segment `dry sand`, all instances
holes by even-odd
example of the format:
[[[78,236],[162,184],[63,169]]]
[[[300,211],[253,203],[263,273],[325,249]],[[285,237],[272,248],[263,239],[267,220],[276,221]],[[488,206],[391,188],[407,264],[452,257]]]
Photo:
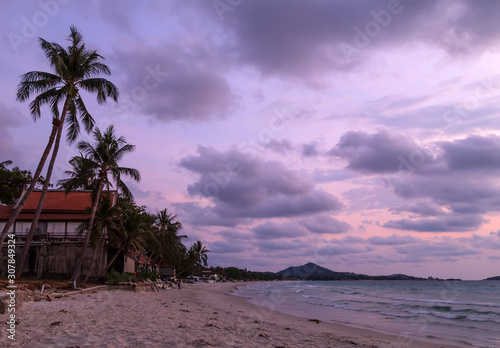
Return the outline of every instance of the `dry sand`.
[[[157,292],[138,292],[119,290],[74,295],[57,299],[50,302],[45,301],[25,303],[17,314],[16,343],[7,339],[5,324],[0,335],[0,347],[62,347],[66,348],[101,347],[256,347],[364,347],[413,347],[432,348],[449,346],[409,340],[404,338],[332,323],[317,322],[264,309],[247,303],[245,298],[227,295],[237,285],[229,283],[220,284],[198,284],[185,287],[181,290],[174,289]],[[8,316],[0,315],[1,322],[6,322]]]

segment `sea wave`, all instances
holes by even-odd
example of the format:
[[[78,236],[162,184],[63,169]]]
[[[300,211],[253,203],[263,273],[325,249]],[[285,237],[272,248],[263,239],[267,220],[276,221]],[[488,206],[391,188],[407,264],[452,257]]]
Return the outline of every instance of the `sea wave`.
[[[488,303],[480,303],[460,302],[450,301],[431,299],[421,299],[409,298],[395,297],[390,298],[393,300],[403,301],[414,302],[436,303],[450,304],[459,305],[475,306],[486,307],[500,308],[500,304]]]

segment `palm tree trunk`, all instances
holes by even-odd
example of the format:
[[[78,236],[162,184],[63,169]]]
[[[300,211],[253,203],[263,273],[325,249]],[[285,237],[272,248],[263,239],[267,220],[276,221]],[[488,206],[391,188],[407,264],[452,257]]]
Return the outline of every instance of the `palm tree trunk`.
[[[96,194],[94,200],[91,213],[88,230],[87,231],[81,254],[78,259],[76,267],[71,279],[72,281],[79,280],[84,259],[85,252],[89,244],[92,229],[100,197],[104,184],[104,178],[101,176]]]
[[[101,244],[101,239],[105,240],[104,239],[102,235],[99,239],[95,249],[94,252],[93,258],[90,270],[85,277],[83,283],[87,282],[89,278],[92,274],[93,270],[94,270],[97,257],[97,253],[99,249],[99,245]]]
[[[38,220],[42,210],[44,201],[48,188],[48,187],[58,151],[61,137],[63,130],[65,117],[67,112],[70,100],[70,97],[67,97],[65,101],[61,116],[58,123],[57,128],[57,134],[55,138],[55,142],[54,147],[49,165],[42,192],[32,224],[24,245],[23,248],[19,264],[17,266],[16,274],[16,278],[19,278],[22,272],[23,267],[28,253],[28,249],[38,224]],[[56,123],[53,121],[54,127]]]
[[[22,250],[20,258],[17,265],[16,276],[17,280],[21,276],[25,261],[27,257],[29,247],[38,225],[38,221],[42,210],[45,198],[47,193],[50,180],[53,169],[57,155],[60,141],[63,130],[63,119],[59,127],[56,138],[52,155],[49,164],[41,196],[35,213],[34,218]]]
[[[37,168],[35,172],[32,180],[26,192],[22,196],[16,207],[13,211],[2,232],[0,236],[0,250],[1,250],[6,236],[10,228],[14,223],[17,217],[22,210],[24,206],[35,187],[50,152],[56,136],[57,131],[60,125],[60,120],[54,117],[52,121],[53,126],[49,140],[43,153]],[[0,258],[0,267],[1,265],[2,258]]]

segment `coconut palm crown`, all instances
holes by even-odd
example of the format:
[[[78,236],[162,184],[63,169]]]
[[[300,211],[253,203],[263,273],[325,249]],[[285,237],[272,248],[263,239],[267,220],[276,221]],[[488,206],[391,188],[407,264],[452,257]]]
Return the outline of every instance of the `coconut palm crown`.
[[[41,116],[41,106],[49,105],[55,118],[60,119],[62,124],[67,113],[69,126],[67,132],[67,139],[70,143],[76,139],[80,131],[79,117],[88,133],[92,130],[95,122],[86,107],[80,94],[81,90],[97,94],[97,103],[102,104],[110,98],[117,102],[119,93],[117,87],[109,81],[103,78],[94,76],[101,74],[110,75],[110,68],[99,61],[105,59],[94,50],[87,49],[82,36],[75,26],[71,26],[68,39],[72,44],[65,49],[57,43],[44,40],[40,38],[40,45],[50,63],[53,73],[38,71],[32,71],[21,75],[21,81],[18,86],[17,100],[23,102],[27,100],[34,94],[38,94],[30,104],[31,115],[35,121]],[[58,105],[64,101],[64,106],[60,116]]]

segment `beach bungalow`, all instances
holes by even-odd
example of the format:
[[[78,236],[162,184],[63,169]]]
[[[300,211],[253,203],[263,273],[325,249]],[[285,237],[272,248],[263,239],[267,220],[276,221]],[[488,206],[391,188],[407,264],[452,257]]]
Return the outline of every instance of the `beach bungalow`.
[[[160,270],[161,270],[160,266],[156,264],[152,264],[151,258],[145,255],[140,251],[135,252],[129,252],[124,254],[124,267],[123,272],[135,273],[152,272],[156,274],[161,274]]]
[[[219,279],[218,275],[217,274],[213,274],[213,272],[209,270],[204,270],[206,271],[202,271],[201,274],[200,281],[202,281],[208,283],[214,283],[218,281]]]
[[[169,278],[174,276],[175,274],[175,269],[167,262],[165,262],[159,265],[159,273],[162,278]]]
[[[78,226],[89,217],[85,212],[86,208],[92,205],[92,191],[78,191],[66,193],[62,190],[49,190],[46,196],[36,232],[30,246],[30,251],[23,272],[40,277],[45,276],[69,276],[73,271],[76,264],[76,258],[80,252],[85,235],[78,232]],[[33,191],[10,231],[16,236],[17,253],[20,254],[31,225],[42,191]],[[0,209],[0,229],[3,229],[15,206],[2,205]],[[105,246],[101,244],[98,251],[98,267],[102,267],[106,264],[108,257]],[[83,266],[84,273],[90,265],[94,252],[94,248],[88,248],[88,256]],[[2,251],[3,262],[0,273],[3,277],[6,273],[6,258],[7,254],[5,245]],[[111,191],[112,202],[116,205],[117,197],[117,191]]]

